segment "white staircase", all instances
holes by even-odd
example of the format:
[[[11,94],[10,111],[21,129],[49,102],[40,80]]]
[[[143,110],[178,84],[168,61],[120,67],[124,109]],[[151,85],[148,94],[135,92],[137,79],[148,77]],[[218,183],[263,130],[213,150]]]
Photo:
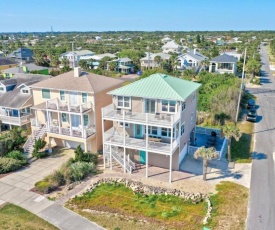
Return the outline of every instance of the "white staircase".
[[[111,150],[111,154],[112,158],[124,168],[124,154],[123,150],[119,148],[116,146],[111,146],[112,152]],[[135,163],[129,158],[129,154],[126,158],[125,165],[126,171],[130,172],[131,174],[136,168]],[[105,145],[105,150],[104,157],[109,157],[110,155],[110,145]]]
[[[39,139],[39,138],[43,139],[45,137],[46,133],[46,128],[45,126],[41,126],[38,130],[33,131],[32,135],[30,136],[29,137],[23,147],[24,151],[25,154],[27,155],[31,155],[33,151],[33,146],[35,142],[35,140]]]

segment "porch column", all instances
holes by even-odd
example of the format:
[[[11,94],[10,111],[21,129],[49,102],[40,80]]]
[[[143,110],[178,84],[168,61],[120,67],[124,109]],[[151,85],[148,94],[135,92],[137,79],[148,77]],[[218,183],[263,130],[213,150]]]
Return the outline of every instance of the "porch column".
[[[103,147],[102,145],[103,149],[102,148],[103,154],[102,152],[103,156],[104,170],[106,168],[106,164],[105,153],[105,142],[104,127],[104,120],[102,117],[102,137]],[[103,116],[103,108],[101,108],[102,114]]]
[[[146,130],[146,160],[145,158],[146,164],[146,178],[148,178],[148,115],[146,112],[146,128],[145,126]]]
[[[58,122],[59,134],[61,134],[61,126],[60,113],[58,111]]]
[[[123,111],[123,139],[124,153],[124,173],[126,173],[126,147],[125,149],[126,140],[124,139],[126,139],[125,124],[125,111]]]
[[[85,140],[84,147],[84,151],[87,152],[88,152],[87,140],[86,142]]]
[[[35,126],[38,127],[39,125],[38,126],[38,121],[37,110],[35,110]]]
[[[70,136],[72,136],[72,123],[71,114],[69,114],[70,124]]]
[[[112,171],[112,146],[110,144],[110,168]]]
[[[172,181],[172,156],[174,155],[170,154],[170,158],[169,171],[169,183],[173,182]]]
[[[81,129],[82,134],[82,138],[87,138],[85,137],[84,136],[84,123],[83,114],[79,115],[81,116],[81,121],[82,131]]]

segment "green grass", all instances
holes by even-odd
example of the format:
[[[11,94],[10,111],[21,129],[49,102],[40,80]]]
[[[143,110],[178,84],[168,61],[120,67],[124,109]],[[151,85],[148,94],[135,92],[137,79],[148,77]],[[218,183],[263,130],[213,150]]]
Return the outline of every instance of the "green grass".
[[[8,204],[0,208],[0,229],[10,230],[14,230],[18,229],[23,230],[53,230],[58,229],[44,220],[39,217],[20,207],[16,206],[12,204]]]
[[[212,229],[245,229],[245,224],[247,212],[248,199],[249,195],[249,190],[242,186],[232,182],[222,182],[216,186],[218,193],[214,195],[210,199],[213,207],[211,217],[209,221],[208,227]]]
[[[252,161],[253,143],[254,145],[253,140],[254,124],[253,122],[243,121],[245,122],[238,123],[238,125],[242,133],[242,135],[238,142],[233,138],[232,137],[232,142],[231,149],[232,159],[237,163],[249,163]]]
[[[176,229],[199,229],[202,225],[202,221],[206,212],[206,203],[202,202],[195,204],[188,202],[184,202],[182,198],[169,195],[154,195],[146,196],[139,194],[134,194],[131,189],[128,188],[121,184],[102,184],[91,192],[89,192],[79,197],[75,198],[68,203],[68,207],[82,214],[84,209],[95,210],[111,213],[117,213],[126,216],[130,216],[139,219],[145,219],[153,223],[160,223],[167,226],[173,227]],[[111,221],[106,222],[106,217],[102,223],[97,219],[98,224],[103,225],[110,229],[113,229],[118,226]],[[84,215],[93,221],[93,215]],[[122,229],[127,229],[127,227],[119,226]],[[131,229],[141,229],[139,228],[131,227]]]

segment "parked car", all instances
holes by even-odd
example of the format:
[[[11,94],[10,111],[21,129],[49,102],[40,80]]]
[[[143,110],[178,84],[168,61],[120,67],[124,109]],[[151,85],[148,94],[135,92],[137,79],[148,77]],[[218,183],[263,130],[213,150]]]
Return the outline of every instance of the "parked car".
[[[256,104],[254,99],[249,99],[247,105],[247,109],[255,109],[256,108]]]
[[[256,122],[257,117],[257,113],[256,109],[250,109],[247,114],[246,119],[248,121],[252,121]]]

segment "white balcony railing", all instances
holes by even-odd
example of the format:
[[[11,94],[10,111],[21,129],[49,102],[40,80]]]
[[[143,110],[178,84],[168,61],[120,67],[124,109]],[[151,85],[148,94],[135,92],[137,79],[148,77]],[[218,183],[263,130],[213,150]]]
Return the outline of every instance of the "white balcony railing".
[[[3,123],[13,125],[20,126],[26,124],[30,122],[30,117],[33,115],[29,114],[20,116],[21,117],[8,116],[0,114],[0,119],[2,122]]]
[[[141,139],[130,137],[125,136],[125,143],[124,141],[124,137],[122,133],[116,131],[112,128],[110,129],[104,133],[104,144],[109,144],[124,147],[124,142],[126,147],[141,150],[146,150],[146,139]],[[170,155],[171,154],[175,151],[178,146],[178,140],[175,140],[171,143],[166,143],[160,142],[148,141],[147,150],[153,152]]]
[[[164,126],[168,126],[170,127],[174,125],[180,118],[180,113],[174,114],[155,114],[143,113],[127,111],[119,110],[115,109],[113,104],[110,105],[102,109],[102,114],[103,118],[107,118],[113,120],[119,120],[127,122],[135,122],[147,124],[152,125]]]
[[[46,101],[46,108],[52,110],[62,111],[78,113],[83,113],[92,109],[92,103],[90,102],[84,103],[80,105],[70,105],[70,103],[60,101],[60,100],[56,98],[51,100]]]
[[[82,128],[78,128],[72,127],[74,128],[68,128],[57,126],[53,124],[48,127],[47,132],[51,133],[64,135],[74,137],[83,138],[87,138],[91,136],[96,132],[94,127],[85,128],[81,129]]]

